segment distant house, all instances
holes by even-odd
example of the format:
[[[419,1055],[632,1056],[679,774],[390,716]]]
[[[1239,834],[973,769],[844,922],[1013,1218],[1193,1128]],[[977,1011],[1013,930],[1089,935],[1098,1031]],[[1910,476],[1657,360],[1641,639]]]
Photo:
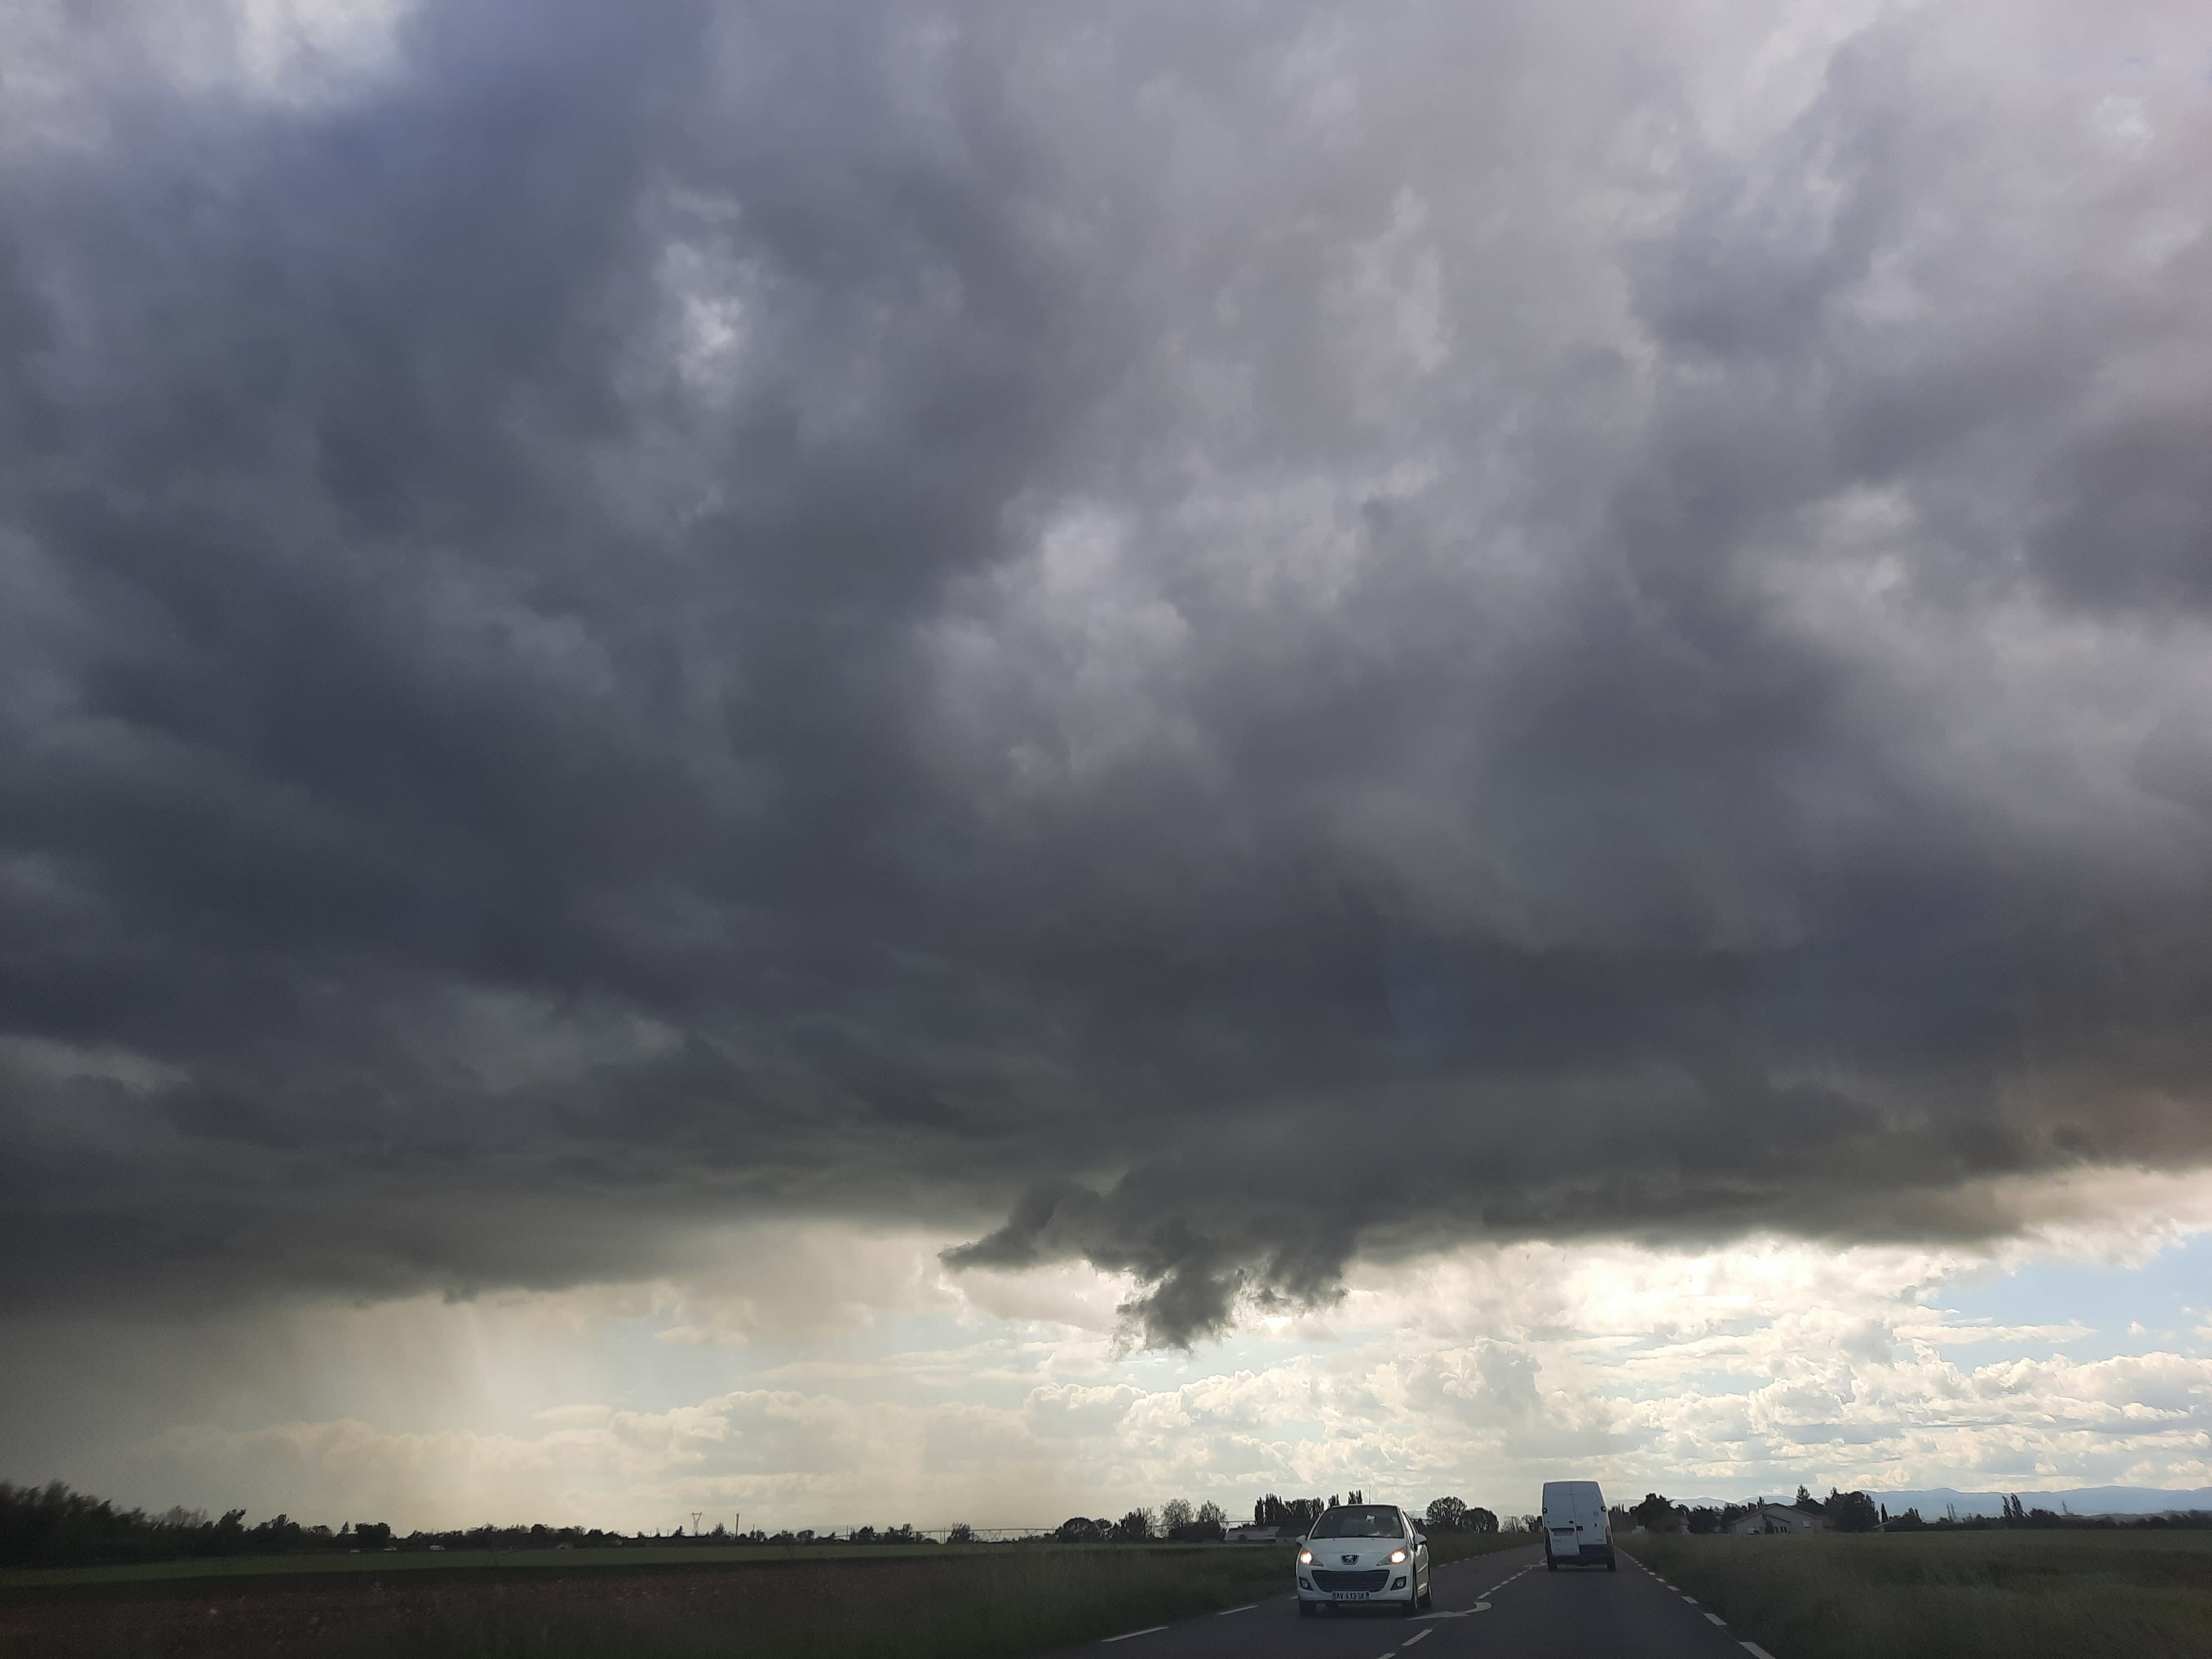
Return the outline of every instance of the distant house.
[[[1729,1522],[1729,1532],[1742,1534],[1769,1534],[1826,1532],[1833,1530],[1832,1519],[1824,1514],[1798,1509],[1790,1505],[1761,1503]]]
[[[1242,1524],[1226,1527],[1224,1535],[1225,1540],[1231,1543],[1261,1543],[1279,1541],[1285,1535],[1285,1528],[1276,1525]]]

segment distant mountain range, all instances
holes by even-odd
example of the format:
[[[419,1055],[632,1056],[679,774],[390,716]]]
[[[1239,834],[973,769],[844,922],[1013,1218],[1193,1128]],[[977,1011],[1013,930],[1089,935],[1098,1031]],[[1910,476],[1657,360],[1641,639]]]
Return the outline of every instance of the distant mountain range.
[[[1869,1495],[1893,1516],[1908,1508],[1917,1508],[1924,1518],[1934,1521],[1954,1510],[1960,1517],[2001,1515],[2003,1498],[2016,1494],[2026,1508],[2080,1514],[2148,1514],[2172,1510],[2212,1510],[2212,1488],[2166,1489],[2113,1486],[2039,1492],[2022,1489],[2014,1493],[1995,1492],[1963,1492],[1945,1488],[1895,1492],[1871,1492]],[[1720,1499],[1677,1499],[1692,1507],[1720,1504]],[[1790,1502],[1793,1495],[1790,1491],[1765,1494],[1771,1501]]]

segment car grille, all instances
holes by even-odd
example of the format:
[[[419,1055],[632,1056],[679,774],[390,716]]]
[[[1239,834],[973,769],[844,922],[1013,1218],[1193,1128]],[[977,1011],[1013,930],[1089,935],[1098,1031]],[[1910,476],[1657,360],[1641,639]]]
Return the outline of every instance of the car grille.
[[[1328,1591],[1376,1591],[1384,1588],[1389,1577],[1387,1570],[1346,1571],[1315,1569],[1312,1575],[1316,1589]]]

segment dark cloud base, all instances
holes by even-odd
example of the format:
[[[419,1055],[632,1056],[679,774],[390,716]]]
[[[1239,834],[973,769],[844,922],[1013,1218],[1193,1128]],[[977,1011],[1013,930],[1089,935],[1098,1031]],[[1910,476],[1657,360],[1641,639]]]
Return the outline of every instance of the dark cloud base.
[[[1838,49],[1803,112],[1746,151],[1703,134],[1661,34],[1603,72],[1537,15],[1477,27],[1447,9],[1346,37],[1317,9],[1231,26],[1139,9],[1068,30],[1024,11],[710,11],[428,6],[404,27],[397,70],[305,105],[176,89],[118,21],[53,48],[98,142],[13,140],[0,252],[6,520],[0,576],[0,1294],[19,1307],[566,1284],[660,1270],[698,1224],[788,1213],[909,1218],[975,1232],[956,1266],[1078,1257],[1135,1275],[1145,1340],[1188,1343],[1249,1306],[1326,1303],[1352,1255],[1536,1235],[1974,1237],[2011,1224],[1986,1183],[2074,1168],[2203,1162],[2212,759],[2191,660],[2212,567],[2211,380],[2142,368],[2208,336],[2202,240],[2148,276],[2082,250],[2166,217],[2207,118],[2180,105],[2146,161],[2024,117],[1898,20]],[[1990,202],[2035,168],[2087,181],[1997,219]]]

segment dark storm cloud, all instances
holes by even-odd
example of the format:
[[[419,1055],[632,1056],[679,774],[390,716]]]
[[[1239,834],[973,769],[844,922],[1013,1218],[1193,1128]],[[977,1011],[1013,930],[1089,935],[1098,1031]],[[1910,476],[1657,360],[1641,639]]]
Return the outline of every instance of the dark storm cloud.
[[[659,1268],[693,1222],[779,1212],[923,1217],[976,1232],[960,1264],[1079,1256],[1137,1275],[1146,1335],[1188,1341],[1252,1302],[1326,1301],[1351,1255],[1529,1233],[1964,1235],[2008,1224],[1991,1177],[2205,1157],[2207,519],[2203,89],[2146,59],[2066,81],[1984,65],[1917,21],[1780,50],[1649,17],[1278,9],[1256,21],[1120,12],[423,7],[384,64],[276,90],[165,73],[153,24],[58,40],[5,165],[6,540],[0,547],[0,1053],[9,1121],[2,1259],[10,1298],[359,1292],[617,1278]]]

